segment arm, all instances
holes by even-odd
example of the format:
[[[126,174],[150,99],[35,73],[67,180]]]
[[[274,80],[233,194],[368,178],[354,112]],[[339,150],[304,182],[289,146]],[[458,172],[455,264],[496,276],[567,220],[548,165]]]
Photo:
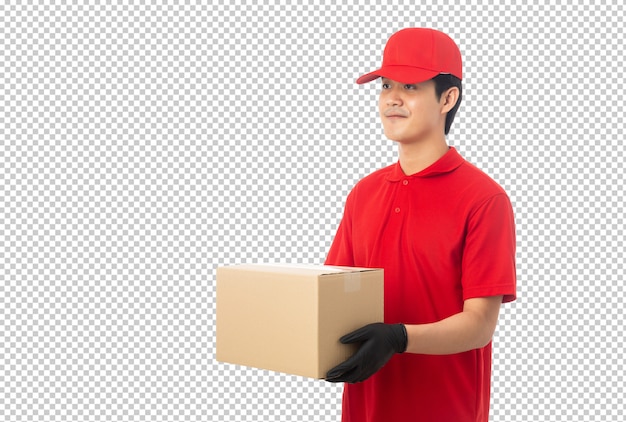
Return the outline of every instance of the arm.
[[[354,260],[352,242],[352,204],[354,196],[354,188],[347,197],[343,215],[335,236],[333,240],[325,261],[325,265],[354,266]]]
[[[468,299],[464,303],[463,311],[435,323],[416,325],[406,325],[408,342],[406,352],[410,353],[439,355],[459,353],[486,346],[491,340],[495,330],[502,301],[502,295],[489,297]]]
[[[380,369],[396,353],[411,353],[441,355],[459,353],[483,347],[489,343],[494,333],[503,296],[467,299],[462,312],[435,323],[418,325],[410,325],[377,323],[369,324],[341,338],[341,343],[361,343],[359,349],[352,357],[328,371],[326,379],[331,382],[347,382],[351,383],[364,381]]]

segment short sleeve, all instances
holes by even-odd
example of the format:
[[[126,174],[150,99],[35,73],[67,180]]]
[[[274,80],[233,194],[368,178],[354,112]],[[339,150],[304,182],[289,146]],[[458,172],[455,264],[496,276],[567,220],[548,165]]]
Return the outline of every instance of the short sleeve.
[[[505,192],[492,197],[479,206],[468,219],[466,236],[462,258],[462,275],[463,299],[503,295],[503,302],[509,302],[516,299],[515,228],[513,210],[509,199]]]
[[[354,197],[355,195],[354,190],[348,195],[343,215],[336,233],[326,258],[325,265],[348,266],[354,266],[354,256],[352,244],[352,212]]]

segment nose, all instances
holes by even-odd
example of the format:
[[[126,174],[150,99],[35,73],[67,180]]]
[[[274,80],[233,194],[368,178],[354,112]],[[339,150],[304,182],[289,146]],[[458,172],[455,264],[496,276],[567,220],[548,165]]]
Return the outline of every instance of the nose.
[[[390,107],[396,107],[400,105],[401,103],[401,101],[399,99],[395,98],[387,101],[387,105]]]
[[[386,100],[386,104],[390,107],[399,106],[402,104],[402,100],[399,94],[396,89],[391,89],[388,93]]]

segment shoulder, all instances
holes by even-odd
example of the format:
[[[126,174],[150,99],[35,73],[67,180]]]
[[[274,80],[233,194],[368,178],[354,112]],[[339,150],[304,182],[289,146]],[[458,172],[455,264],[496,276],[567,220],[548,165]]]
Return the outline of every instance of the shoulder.
[[[451,207],[468,218],[481,210],[494,208],[494,212],[498,213],[506,211],[508,213],[512,206],[510,199],[503,187],[484,171],[468,161],[464,161],[447,179],[449,181],[440,187],[442,200],[446,202],[447,206]]]
[[[490,197],[501,194],[507,195],[505,191],[500,184],[485,172],[473,164],[468,161],[464,161],[462,165],[457,169],[456,173],[457,178],[464,188],[473,192],[479,197]]]
[[[397,170],[398,163],[377,170],[362,178],[354,185],[348,195],[348,202],[352,202],[369,197],[376,196],[376,194],[388,188],[388,185],[393,175]]]
[[[395,172],[397,171],[398,163],[395,163],[390,165],[383,168],[377,170],[364,177],[356,183],[355,188],[362,189],[368,189],[378,187],[380,184],[388,182],[392,177]]]

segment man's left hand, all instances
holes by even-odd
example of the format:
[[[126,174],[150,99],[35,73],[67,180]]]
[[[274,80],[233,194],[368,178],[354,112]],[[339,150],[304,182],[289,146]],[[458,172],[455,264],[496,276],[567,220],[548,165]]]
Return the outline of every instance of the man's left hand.
[[[375,373],[387,363],[395,353],[404,353],[407,347],[407,333],[404,324],[373,323],[365,326],[340,338],[340,342],[344,344],[357,343],[362,343],[357,352],[347,360],[328,371],[325,381],[354,383],[364,381]]]

